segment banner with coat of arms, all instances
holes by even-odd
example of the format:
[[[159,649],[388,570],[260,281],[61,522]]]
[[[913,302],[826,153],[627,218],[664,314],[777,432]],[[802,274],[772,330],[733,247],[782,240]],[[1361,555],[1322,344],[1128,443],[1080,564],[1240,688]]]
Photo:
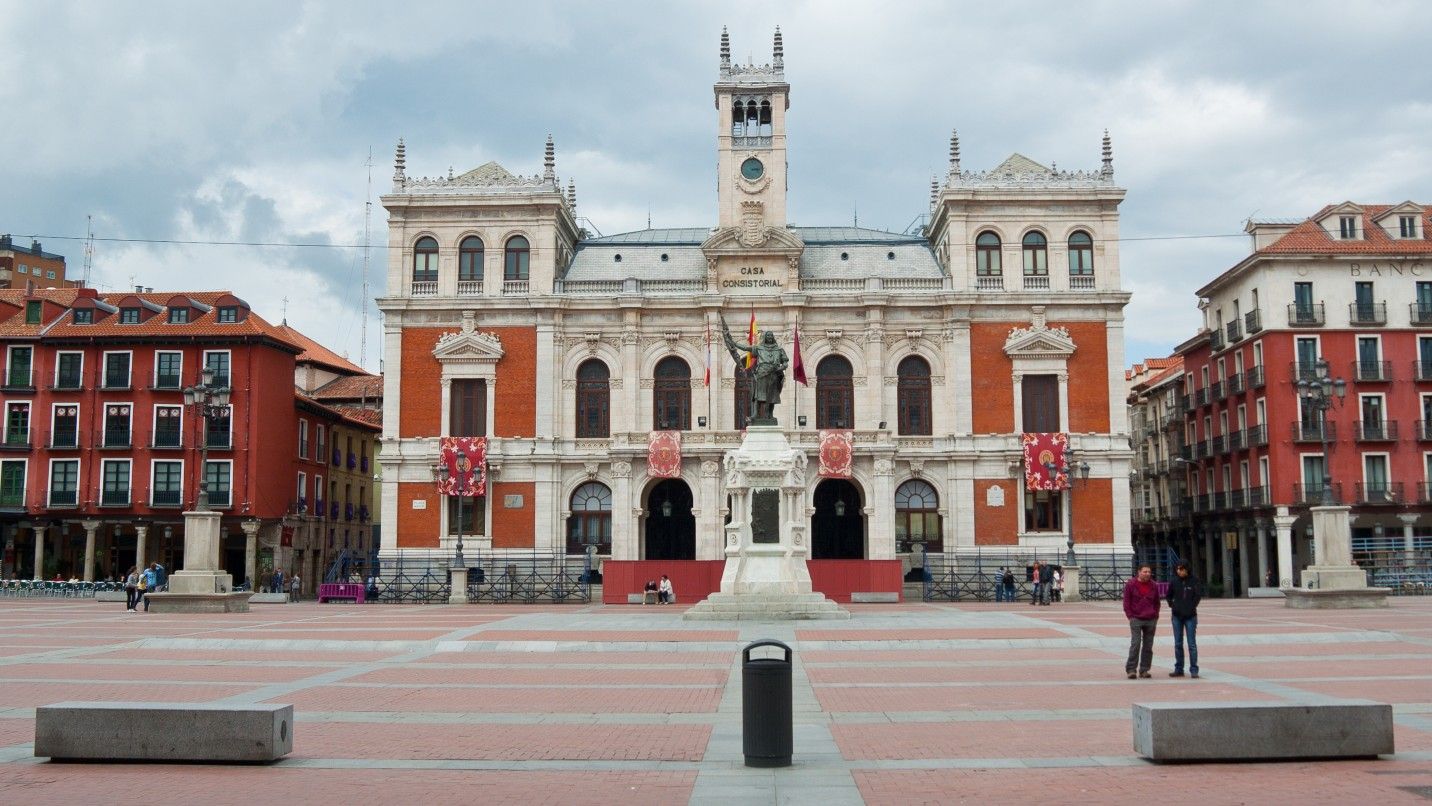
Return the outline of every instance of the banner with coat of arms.
[[[440,442],[440,460],[448,469],[448,479],[440,481],[438,492],[443,495],[462,495],[470,497],[479,497],[485,495],[486,475],[486,437],[441,437]]]
[[[664,430],[666,431],[654,431],[649,434],[648,476],[655,478],[676,478],[680,476],[682,460],[680,431]]]
[[[1022,437],[1023,457],[1025,472],[1026,489],[1031,491],[1067,489],[1070,485],[1067,465],[1068,435],[1064,433],[1023,433]],[[1047,465],[1052,463],[1056,469],[1051,473]]]
[[[819,430],[820,443],[819,452],[819,476],[827,478],[851,478],[853,463],[853,431],[844,429]]]

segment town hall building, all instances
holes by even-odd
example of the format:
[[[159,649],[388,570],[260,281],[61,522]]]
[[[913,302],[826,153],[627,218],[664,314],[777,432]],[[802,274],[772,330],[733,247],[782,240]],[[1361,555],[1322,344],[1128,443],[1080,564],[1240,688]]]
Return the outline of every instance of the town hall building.
[[[790,444],[809,454],[805,499],[815,588],[837,598],[853,590],[899,590],[904,576],[936,555],[949,562],[981,552],[1019,558],[1064,551],[1072,536],[1076,550],[1130,552],[1129,448],[1123,386],[1123,307],[1118,248],[1120,202],[1107,133],[1099,166],[1088,171],[1054,170],[1016,153],[987,172],[963,168],[957,135],[950,138],[948,173],[931,185],[927,226],[917,235],[846,226],[793,227],[787,218],[788,180],[790,92],[778,30],[770,64],[734,64],[724,31],[714,92],[718,191],[713,219],[684,227],[594,237],[578,224],[575,184],[560,182],[550,137],[541,173],[519,176],[492,162],[453,177],[409,177],[400,140],[391,192],[381,199],[390,216],[387,294],[377,301],[385,316],[382,472],[383,558],[452,558],[460,530],[468,560],[513,554],[594,555],[605,576],[607,601],[626,601],[627,586],[670,573],[688,602],[701,598],[704,578],[688,569],[721,561],[727,510],[722,456],[740,443],[749,412],[747,382],[722,345],[722,318],[743,344],[751,327],[773,333],[807,378],[789,370],[775,415]],[[438,495],[433,469],[447,437],[477,438],[481,496]],[[1025,435],[1051,436],[1058,447],[1026,462]]]

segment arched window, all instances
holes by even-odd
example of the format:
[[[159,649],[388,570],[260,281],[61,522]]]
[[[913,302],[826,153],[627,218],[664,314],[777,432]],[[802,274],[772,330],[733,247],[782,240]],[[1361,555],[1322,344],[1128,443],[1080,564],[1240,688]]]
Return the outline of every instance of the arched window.
[[[576,406],[576,437],[581,438],[607,438],[610,434],[610,415],[609,370],[603,361],[592,359],[581,364],[577,371]]]
[[[751,397],[752,391],[750,375],[745,372],[736,372],[733,402],[734,406],[734,422],[736,430],[744,430],[747,426],[751,413]]]
[[[980,234],[976,241],[977,275],[982,276],[1002,276],[1001,249],[1001,241],[995,233],[987,231]]]
[[[1071,276],[1092,276],[1094,272],[1093,253],[1093,242],[1091,237],[1088,233],[1081,231],[1076,231],[1069,237],[1068,244],[1069,272]]]
[[[1023,260],[1023,273],[1027,276],[1043,276],[1048,274],[1047,261],[1047,240],[1040,232],[1030,232],[1024,236],[1022,244]]]
[[[438,243],[434,238],[426,236],[419,239],[414,246],[413,269],[413,282],[436,282],[438,278]]]
[[[670,355],[657,363],[654,373],[654,427],[658,430],[690,430],[690,369],[682,359]]]
[[[514,236],[506,242],[505,256],[504,280],[515,281],[525,281],[529,279],[530,244],[524,236]]]
[[[484,246],[482,240],[475,236],[464,239],[460,244],[459,251],[459,281],[481,281],[483,277]]]
[[[598,554],[611,554],[611,525],[612,495],[608,487],[598,482],[588,482],[578,487],[571,496],[571,514],[568,521],[567,554],[585,554],[590,546],[595,546]]]
[[[923,543],[926,551],[935,552],[943,551],[941,524],[938,509],[938,495],[931,485],[921,480],[914,479],[901,484],[895,495],[896,516],[895,520],[897,551],[919,551],[918,545]]]
[[[854,427],[853,406],[853,371],[850,362],[842,356],[832,355],[821,360],[816,369],[817,391],[817,429],[849,429]]]
[[[898,382],[897,399],[899,434],[904,435],[932,435],[931,379],[929,365],[922,357],[911,355],[902,360],[897,369]]]

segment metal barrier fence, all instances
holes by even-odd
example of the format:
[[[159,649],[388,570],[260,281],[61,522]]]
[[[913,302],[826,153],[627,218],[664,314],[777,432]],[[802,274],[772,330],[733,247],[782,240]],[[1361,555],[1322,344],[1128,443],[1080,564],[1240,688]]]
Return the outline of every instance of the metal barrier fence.
[[[928,601],[995,601],[996,585],[1006,567],[1014,573],[1016,599],[1030,599],[1033,585],[1026,579],[1028,569],[1036,559],[1044,566],[1062,569],[1067,559],[1066,550],[1003,549],[980,549],[967,552],[925,554],[923,600]],[[1177,558],[1145,556],[1146,551],[1136,555],[1130,551],[1075,549],[1079,569],[1079,593],[1082,598],[1093,600],[1117,600],[1121,598],[1124,585],[1142,562],[1158,567],[1170,566]]]
[[[1368,585],[1388,588],[1394,596],[1427,595],[1432,592],[1432,537],[1416,537],[1412,548],[1408,548],[1402,537],[1384,537],[1380,538],[1354,538],[1352,542],[1352,555],[1354,563],[1366,571]]]
[[[93,598],[97,592],[124,591],[123,582],[78,582],[11,579],[0,581],[0,596],[9,597],[89,598]]]
[[[593,570],[588,556],[573,556],[532,552],[466,556],[468,571],[467,598],[472,603],[588,603],[592,601]],[[428,556],[408,557],[400,551],[395,558],[382,560],[380,573],[365,580],[367,601],[394,604],[412,603],[447,603],[451,594],[451,562],[447,559],[436,559]]]

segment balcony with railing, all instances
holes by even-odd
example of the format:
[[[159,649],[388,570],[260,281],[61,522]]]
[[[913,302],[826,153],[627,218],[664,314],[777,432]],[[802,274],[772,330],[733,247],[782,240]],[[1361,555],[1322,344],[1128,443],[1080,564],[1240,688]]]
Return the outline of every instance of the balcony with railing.
[[[1354,302],[1349,304],[1349,324],[1358,326],[1367,325],[1383,325],[1387,324],[1386,304],[1382,302]]]
[[[1244,393],[1245,389],[1245,379],[1243,373],[1234,373],[1226,382],[1228,393],[1236,395]]]
[[[1294,360],[1290,362],[1290,373],[1293,381],[1304,380],[1315,381],[1319,379],[1319,370],[1317,362],[1310,362]]]
[[[1212,384],[1210,394],[1214,401],[1221,401],[1227,398],[1228,393],[1226,384],[1222,381],[1217,381]]]
[[[151,499],[150,506],[154,508],[177,508],[182,507],[183,503],[181,490],[176,489],[155,489],[151,491]]]
[[[1004,291],[1003,276],[980,276],[976,277],[975,291]]]
[[[1432,381],[1432,360],[1422,360],[1414,360],[1413,365],[1414,375],[1417,381]]]
[[[1249,389],[1256,389],[1263,388],[1265,384],[1264,366],[1253,366],[1245,372],[1246,384]]]
[[[1211,511],[1211,496],[1207,493],[1190,496],[1191,512],[1207,512]]]
[[[411,281],[410,290],[410,296],[418,297],[425,296],[436,296],[438,292],[438,283],[436,279],[428,280],[415,280]]]
[[[185,447],[183,443],[182,432],[178,430],[159,429],[151,433],[147,446],[152,449],[163,450],[167,449],[172,450],[181,449]]]
[[[1324,503],[1324,492],[1322,483],[1311,484],[1311,485],[1299,482],[1293,484],[1294,501],[1296,505],[1305,506],[1317,506]],[[1341,504],[1343,500],[1341,482],[1333,482],[1329,485],[1331,493],[1331,504]]]
[[[74,489],[53,489],[44,491],[42,496],[48,509],[73,509],[78,507],[79,503],[78,491]]]
[[[1046,291],[1051,289],[1050,279],[1048,275],[1025,275],[1023,278],[1023,290],[1035,290]]]
[[[1336,439],[1336,423],[1331,421],[1321,422],[1304,422],[1300,420],[1294,420],[1291,426],[1292,438],[1294,442],[1322,442],[1326,433],[1326,438],[1330,443]]]
[[[1197,407],[1196,394],[1181,394],[1178,399],[1179,405],[1185,412],[1194,411]]]
[[[1292,303],[1287,306],[1289,327],[1319,327],[1325,324],[1325,312],[1323,303],[1310,303],[1304,304]]]
[[[502,287],[502,295],[524,295],[530,293],[530,281],[525,279],[519,280],[504,280]]]
[[[70,372],[60,372],[56,374],[55,382],[49,387],[53,391],[76,391],[81,389],[83,385],[83,379],[81,373],[77,371]]]
[[[10,393],[22,393],[35,391],[33,383],[33,373],[31,365],[25,365],[8,367],[3,377],[4,381],[3,391]]]
[[[177,372],[160,372],[156,371],[150,373],[147,382],[147,388],[152,391],[181,391],[183,386],[181,375]]]
[[[27,428],[9,428],[5,430],[3,443],[0,443],[0,449],[7,451],[28,451],[32,449],[31,438],[31,429]]]
[[[1251,508],[1255,508],[1272,505],[1269,488],[1265,486],[1253,486],[1245,489],[1246,505]]]
[[[110,427],[96,432],[94,444],[96,448],[105,449],[128,449],[133,447],[131,432],[129,428]]]
[[[226,431],[219,432],[215,431],[210,431],[206,433],[206,444],[209,450],[231,450],[233,447],[232,433]]]
[[[77,427],[69,427],[65,428],[57,428],[40,441],[52,450],[75,450],[79,448],[79,431]]]
[[[102,491],[99,504],[102,507],[128,507],[130,503],[130,490],[126,488],[124,489],[107,489]]]
[[[1392,362],[1388,361],[1368,360],[1358,360],[1353,362],[1352,368],[1355,380],[1359,382],[1386,382],[1392,380]]]
[[[1410,312],[1410,323],[1414,326],[1432,326],[1432,303],[1414,302],[1409,304]]]
[[[1208,405],[1211,399],[1210,394],[1210,388],[1205,387],[1194,392],[1195,407],[1202,407]]]
[[[1246,447],[1265,446],[1268,444],[1267,430],[1266,425],[1261,424],[1248,428],[1246,432],[1245,443]]]
[[[1355,422],[1356,428],[1356,440],[1361,441],[1396,441],[1398,437],[1398,420],[1359,420]]]
[[[1227,452],[1227,441],[1225,435],[1220,434],[1210,438],[1209,443],[1209,453],[1214,456],[1223,454]]]
[[[1423,419],[1418,421],[1417,439],[1420,441],[1432,441],[1432,420]]]
[[[1400,482],[1356,482],[1357,503],[1364,505],[1397,505],[1404,502],[1404,484]]]
[[[477,296],[483,294],[483,280],[478,279],[476,280],[457,280],[457,290],[458,296]]]
[[[1209,446],[1207,441],[1197,441],[1191,445],[1191,459],[1196,460],[1209,457]]]
[[[1263,326],[1261,322],[1261,311],[1255,309],[1244,314],[1244,324],[1246,332],[1250,335],[1257,333],[1263,330]]]
[[[1242,430],[1236,430],[1230,432],[1227,437],[1228,451],[1239,451],[1247,447],[1245,440],[1246,438],[1246,431]]]
[[[129,390],[131,387],[131,376],[128,365],[122,368],[118,368],[106,371],[102,377],[102,389],[108,390],[121,391]]]
[[[1242,327],[1242,323],[1235,319],[1229,322],[1225,325],[1225,333],[1227,341],[1230,345],[1240,340],[1243,334]]]
[[[1216,352],[1225,348],[1226,344],[1222,329],[1215,329],[1210,332],[1210,350]]]
[[[22,510],[26,509],[25,493],[24,489],[6,489],[0,492],[0,510]]]

